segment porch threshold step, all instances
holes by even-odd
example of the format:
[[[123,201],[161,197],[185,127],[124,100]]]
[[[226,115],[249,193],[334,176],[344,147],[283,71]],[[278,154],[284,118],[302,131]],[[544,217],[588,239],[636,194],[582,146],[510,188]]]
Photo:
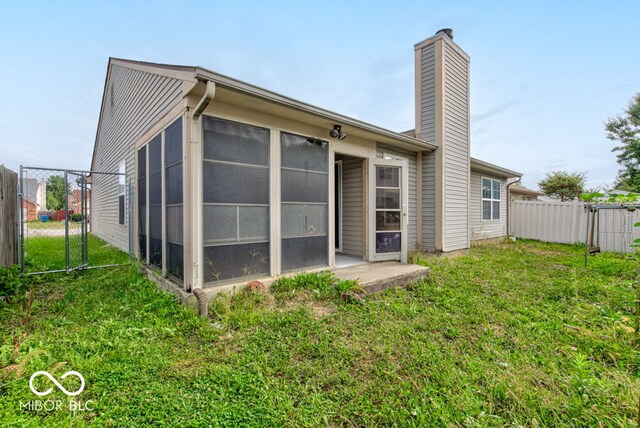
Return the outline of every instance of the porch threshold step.
[[[366,294],[378,292],[393,287],[405,287],[410,281],[418,280],[429,277],[430,273],[430,268],[413,264],[405,264],[397,262],[380,262],[376,263],[368,263],[347,267],[334,269],[332,272],[340,279],[344,280],[349,279],[357,279],[365,290]]]

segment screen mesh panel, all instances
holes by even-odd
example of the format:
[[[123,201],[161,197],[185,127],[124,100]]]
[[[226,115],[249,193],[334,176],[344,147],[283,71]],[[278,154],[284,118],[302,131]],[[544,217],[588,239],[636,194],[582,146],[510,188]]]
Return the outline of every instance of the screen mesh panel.
[[[205,204],[203,208],[204,220],[203,238],[204,242],[204,282],[214,282],[266,274],[270,272],[269,259],[269,206],[270,198],[269,175],[269,154],[270,130],[209,117],[204,117],[203,199]]]
[[[149,223],[148,227],[149,239],[149,263],[158,267],[162,268],[162,138],[159,134],[148,143],[149,169]]]
[[[165,130],[165,193],[166,237],[167,241],[166,246],[167,253],[166,258],[166,268],[168,273],[181,280],[184,276],[183,242],[183,131],[182,118],[179,118]]]
[[[282,237],[281,248],[282,270],[287,271],[307,267],[323,266],[328,264],[328,143],[326,142],[286,133],[281,133],[281,225]]]

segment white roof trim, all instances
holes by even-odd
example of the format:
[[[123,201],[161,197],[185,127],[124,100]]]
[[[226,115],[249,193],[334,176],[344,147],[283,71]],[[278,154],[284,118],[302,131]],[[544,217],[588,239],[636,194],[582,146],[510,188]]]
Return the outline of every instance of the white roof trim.
[[[199,67],[195,71],[196,78],[200,80],[212,81],[219,85],[241,92],[312,114],[323,117],[340,124],[362,129],[374,133],[418,147],[424,150],[432,151],[437,149],[437,145],[393,131],[355,119],[312,105],[294,99],[248,83]]]
[[[523,174],[497,165],[474,158],[471,158],[471,170],[478,172],[493,174],[499,177],[507,178],[518,177],[522,177]]]

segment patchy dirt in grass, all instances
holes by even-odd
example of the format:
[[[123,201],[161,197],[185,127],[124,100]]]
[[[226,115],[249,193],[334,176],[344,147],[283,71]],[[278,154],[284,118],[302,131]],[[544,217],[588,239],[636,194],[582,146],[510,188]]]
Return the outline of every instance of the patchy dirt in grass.
[[[495,337],[501,337],[505,335],[505,329],[503,326],[496,324],[488,324],[483,326],[483,330],[488,333],[490,333]]]
[[[173,369],[182,375],[186,373],[193,374],[197,375],[202,373],[206,362],[203,358],[190,358],[178,361],[177,361],[171,365]]]
[[[282,301],[280,308],[281,312],[286,312],[298,309],[302,307],[307,307],[317,320],[335,313],[337,312],[337,308],[335,304],[331,302],[317,300],[311,292],[305,290],[297,292],[293,297],[288,297]]]
[[[60,300],[64,298],[67,292],[64,288],[60,287],[32,287],[31,289],[34,294],[34,300],[36,300],[40,303],[44,301],[48,303]]]
[[[335,307],[331,307],[320,304],[317,302],[313,303],[310,308],[312,312],[317,319],[323,318],[329,315],[333,314],[337,312],[337,310]]]

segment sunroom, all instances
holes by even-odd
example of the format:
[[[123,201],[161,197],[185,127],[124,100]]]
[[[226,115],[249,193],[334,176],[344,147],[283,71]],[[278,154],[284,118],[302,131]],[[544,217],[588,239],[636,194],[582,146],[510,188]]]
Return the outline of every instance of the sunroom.
[[[422,198],[418,183],[422,175],[422,155],[435,149],[431,144],[311,106],[199,68],[198,82],[175,108],[139,140],[136,146],[136,253],[149,268],[167,277],[188,291],[200,287],[229,287],[252,280],[276,277],[286,273],[385,260],[406,261],[408,251],[419,245]]]

